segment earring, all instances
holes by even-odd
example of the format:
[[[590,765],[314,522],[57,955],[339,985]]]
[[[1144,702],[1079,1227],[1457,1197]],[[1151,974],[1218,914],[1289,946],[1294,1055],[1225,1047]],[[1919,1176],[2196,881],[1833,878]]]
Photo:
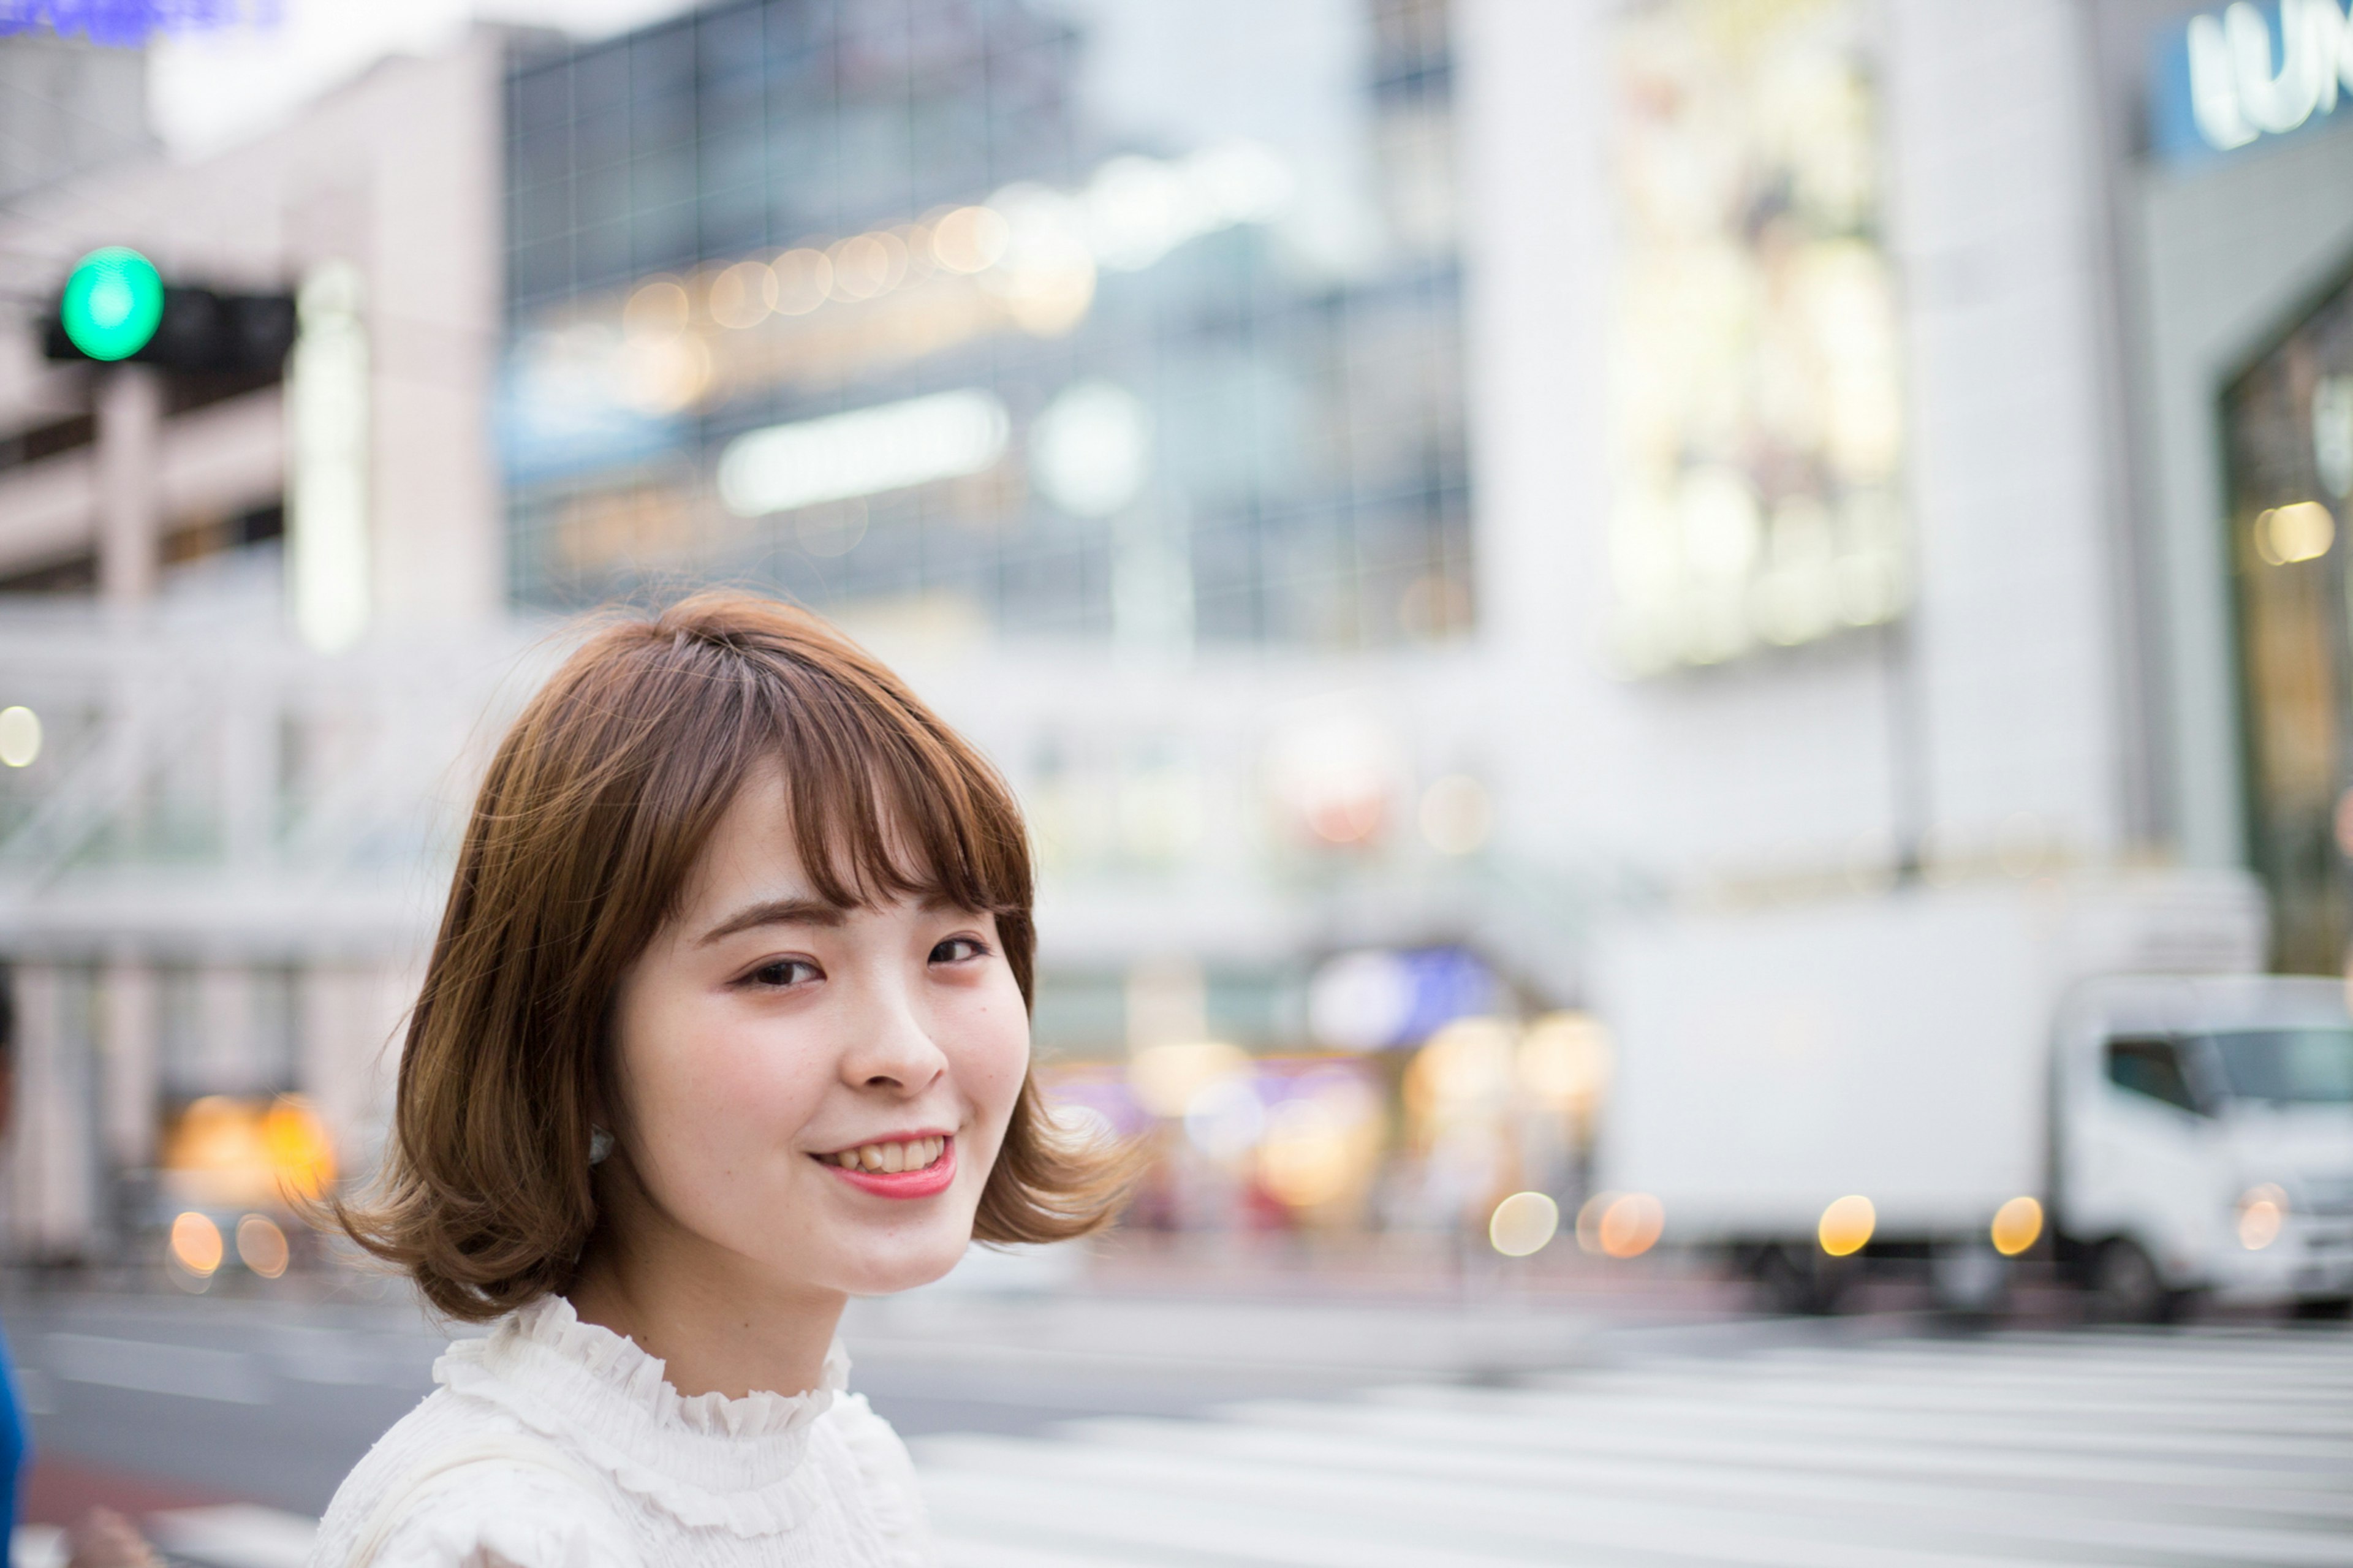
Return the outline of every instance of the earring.
[[[593,1166],[604,1163],[609,1156],[614,1146],[614,1137],[610,1131],[602,1128],[592,1128],[588,1163]]]

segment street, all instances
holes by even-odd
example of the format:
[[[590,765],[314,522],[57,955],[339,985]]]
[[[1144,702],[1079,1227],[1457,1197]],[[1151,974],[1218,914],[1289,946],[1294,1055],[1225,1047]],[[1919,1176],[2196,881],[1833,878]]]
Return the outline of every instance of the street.
[[[910,1439],[949,1564],[1722,1563],[1725,1564],[2333,1563],[2353,1559],[2353,1336],[2340,1329],[2218,1325],[2174,1331],[2015,1331],[1951,1338],[1926,1317],[1754,1321],[1524,1300],[1403,1304],[937,1291],[856,1306],[845,1328],[860,1386]],[[178,1559],[226,1568],[290,1565],[344,1468],[428,1387],[438,1341],[411,1308],[48,1294],[17,1298],[9,1321],[44,1465],[31,1501],[112,1494],[138,1508]],[[19,1561],[37,1563],[43,1537],[31,1531]]]
[[[1413,1565],[1708,1563],[1801,1568],[2012,1563],[2318,1564],[2353,1561],[2353,1339],[2335,1330],[2315,1334],[2242,1331],[2000,1335],[1970,1341],[1901,1340],[1713,1357],[1664,1356],[1529,1379],[1517,1388],[1409,1385],[1348,1401],[1255,1403],[1205,1422],[1097,1419],[1042,1439],[934,1436],[914,1444],[936,1528],[953,1568],[1191,1564]]]

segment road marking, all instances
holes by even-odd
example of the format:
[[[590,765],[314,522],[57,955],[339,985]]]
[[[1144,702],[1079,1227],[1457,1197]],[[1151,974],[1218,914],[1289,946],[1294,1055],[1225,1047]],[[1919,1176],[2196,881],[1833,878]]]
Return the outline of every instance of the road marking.
[[[45,1371],[65,1381],[237,1404],[262,1405],[271,1402],[270,1378],[259,1360],[247,1352],[66,1332],[52,1332],[44,1336]]]
[[[159,1511],[146,1516],[144,1523],[149,1537],[172,1556],[212,1568],[305,1568],[316,1533],[316,1521],[303,1516],[259,1506],[241,1504]]]
[[[61,1527],[37,1524],[18,1524],[8,1540],[7,1568],[68,1568],[70,1554],[65,1531]]]
[[[1077,1422],[1047,1437],[939,1436],[912,1443],[948,1568],[994,1568],[1026,1560],[1129,1567],[1364,1568],[1412,1563],[1472,1568],[1569,1562],[1589,1568],[1679,1563],[1779,1568],[2088,1568],[2093,1564],[2227,1563],[2255,1568],[2329,1568],[2353,1560],[2353,1436],[2314,1393],[2353,1385],[2353,1333],[2020,1336],[1694,1359],[1666,1357],[1531,1380],[1532,1387],[1414,1386],[1377,1391],[1355,1401],[1261,1400],[1198,1421],[1124,1417]]]

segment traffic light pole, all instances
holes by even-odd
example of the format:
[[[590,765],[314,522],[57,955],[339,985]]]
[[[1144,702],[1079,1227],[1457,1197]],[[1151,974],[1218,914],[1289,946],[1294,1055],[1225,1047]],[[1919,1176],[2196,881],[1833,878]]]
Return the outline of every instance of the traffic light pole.
[[[164,402],[160,374],[151,364],[122,363],[101,369],[96,404],[99,574],[101,597],[111,605],[134,605],[153,597],[159,580],[162,523],[161,452]]]

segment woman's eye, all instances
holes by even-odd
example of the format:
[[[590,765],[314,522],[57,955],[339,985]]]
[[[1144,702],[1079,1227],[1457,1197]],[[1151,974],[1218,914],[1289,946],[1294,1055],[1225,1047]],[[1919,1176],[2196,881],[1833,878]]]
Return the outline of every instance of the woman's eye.
[[[930,954],[930,963],[958,963],[980,956],[987,951],[977,939],[966,937],[956,937],[944,940],[935,945]]]
[[[818,972],[814,964],[800,959],[782,959],[765,964],[752,972],[746,978],[753,984],[776,988],[789,987],[817,977]]]

